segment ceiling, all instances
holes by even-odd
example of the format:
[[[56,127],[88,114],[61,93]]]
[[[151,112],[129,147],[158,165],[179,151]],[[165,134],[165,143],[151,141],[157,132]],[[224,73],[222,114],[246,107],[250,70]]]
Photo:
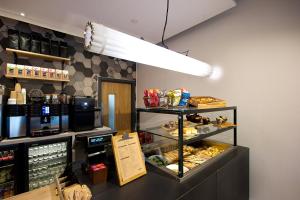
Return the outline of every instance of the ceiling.
[[[25,0],[1,0],[0,11],[0,15],[24,21],[41,26],[78,36],[83,37],[83,31],[87,21],[94,21],[137,37],[142,37],[147,41],[155,43],[160,42],[165,18],[166,6],[167,0],[88,0]],[[225,11],[237,5],[234,0],[170,0],[169,18],[165,36],[166,39],[200,23]],[[25,13],[25,17],[20,16],[21,11]]]

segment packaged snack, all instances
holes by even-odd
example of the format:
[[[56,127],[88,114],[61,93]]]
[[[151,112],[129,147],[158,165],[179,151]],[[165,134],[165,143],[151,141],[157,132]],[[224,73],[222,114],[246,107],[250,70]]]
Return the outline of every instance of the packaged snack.
[[[181,98],[181,91],[180,89],[176,89],[174,90],[170,90],[167,95],[168,97],[168,106],[174,106],[172,107],[178,106]]]
[[[23,65],[17,65],[17,75],[21,77],[24,76],[25,72],[25,66]]]
[[[25,66],[25,76],[27,77],[31,77],[33,74],[33,67],[31,66]]]
[[[166,90],[159,90],[158,93],[159,101],[159,105],[160,107],[164,107],[168,106],[168,101],[167,94]]]
[[[48,69],[48,74],[49,78],[55,79],[56,77],[56,73],[55,69]]]
[[[143,100],[144,98],[144,103],[146,107],[149,107],[150,106],[149,97],[148,91],[146,88],[144,91],[144,96]]]
[[[179,106],[186,106],[190,97],[190,94],[186,89],[182,88],[181,91],[182,92],[181,95],[181,99],[179,103]]]
[[[16,64],[13,64],[7,63],[7,74],[10,75],[16,75]]]
[[[62,70],[56,69],[56,79],[57,79],[61,80],[62,78]]]
[[[158,94],[159,90],[157,89],[149,89],[144,91],[144,102],[146,107],[158,107],[159,105],[159,98]]]
[[[149,92],[150,102],[150,106],[153,107],[158,107],[159,105],[159,99],[157,89],[150,89]]]
[[[64,70],[62,71],[63,75],[63,80],[69,80],[69,74],[68,70]]]
[[[41,77],[44,78],[48,78],[48,68],[41,68]]]
[[[40,72],[41,74],[40,67],[33,67],[33,76],[36,77],[40,77]]]

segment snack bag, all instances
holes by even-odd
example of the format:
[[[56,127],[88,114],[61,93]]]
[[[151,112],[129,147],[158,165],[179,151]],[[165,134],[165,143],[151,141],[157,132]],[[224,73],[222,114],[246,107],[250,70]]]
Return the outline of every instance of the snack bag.
[[[159,101],[159,105],[160,107],[164,107],[168,105],[167,99],[168,101],[167,94],[166,90],[159,90],[158,93]]]
[[[160,90],[156,89],[150,89],[148,92],[150,93],[148,94],[150,98],[150,102],[148,103],[150,103],[150,107],[157,107],[159,106],[159,102],[158,91]]]
[[[143,96],[145,106],[148,107],[150,106],[149,98],[149,94],[147,89],[145,89],[144,92],[144,98]]]
[[[174,92],[174,97],[173,106],[178,106],[180,102],[181,98],[181,89],[175,89]]]
[[[181,95],[181,99],[179,103],[179,106],[186,106],[190,97],[190,93],[184,88],[182,88],[181,91],[182,92]]]
[[[174,106],[172,107],[178,106],[181,98],[181,91],[180,89],[176,89],[174,90],[170,90],[167,95],[168,97],[168,106]]]

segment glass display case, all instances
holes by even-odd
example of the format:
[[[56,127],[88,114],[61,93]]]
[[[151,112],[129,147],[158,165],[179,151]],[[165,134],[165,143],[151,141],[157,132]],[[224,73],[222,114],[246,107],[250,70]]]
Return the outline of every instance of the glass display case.
[[[208,108],[204,109],[192,108],[137,108],[137,131],[139,135],[146,161],[170,175],[181,181],[204,169],[213,161],[221,158],[234,151],[237,144],[237,107],[223,107],[221,108]]]

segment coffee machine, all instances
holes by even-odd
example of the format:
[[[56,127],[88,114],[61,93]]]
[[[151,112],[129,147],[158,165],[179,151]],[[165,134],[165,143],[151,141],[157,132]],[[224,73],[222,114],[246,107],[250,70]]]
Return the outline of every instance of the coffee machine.
[[[60,133],[60,104],[35,103],[35,104],[30,105],[29,124],[29,135],[32,137],[44,136],[57,134]]]
[[[69,131],[69,105],[67,104],[61,104],[60,121],[61,132],[65,132]]]
[[[5,112],[6,124],[5,129],[6,127],[6,136],[9,138],[13,138],[26,137],[27,135],[27,130],[28,110],[28,106],[26,105],[6,105],[5,108]]]
[[[71,100],[70,111],[70,126],[72,130],[76,132],[79,131],[83,131],[90,130],[94,129],[95,121],[95,99],[91,97],[78,96],[74,96]]]

